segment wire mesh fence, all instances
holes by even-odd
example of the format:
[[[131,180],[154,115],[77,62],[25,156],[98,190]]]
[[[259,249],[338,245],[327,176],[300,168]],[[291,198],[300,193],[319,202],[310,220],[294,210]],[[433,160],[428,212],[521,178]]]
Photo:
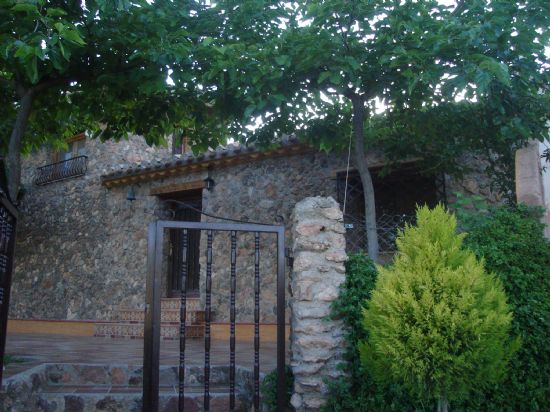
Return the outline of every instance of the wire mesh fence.
[[[414,214],[382,214],[377,217],[377,229],[380,253],[393,253],[396,249],[396,239],[399,231],[403,229],[407,223],[414,223],[415,218]],[[344,218],[346,229],[346,235],[347,251],[352,253],[367,250],[367,239],[365,223],[364,219],[360,219],[352,215],[346,215]]]
[[[420,174],[412,167],[407,167],[385,176],[373,171],[373,184],[375,193],[376,219],[380,254],[383,261],[392,257],[396,249],[396,239],[399,232],[405,227],[406,223],[415,223],[416,206],[426,204],[432,207],[439,202],[446,203],[445,183],[444,176],[424,176]],[[344,210],[344,197],[346,200],[345,213],[347,252],[351,253],[367,250],[367,240],[365,222],[365,204],[361,179],[356,171],[350,171],[349,175],[343,172],[337,175],[337,189],[338,199]]]

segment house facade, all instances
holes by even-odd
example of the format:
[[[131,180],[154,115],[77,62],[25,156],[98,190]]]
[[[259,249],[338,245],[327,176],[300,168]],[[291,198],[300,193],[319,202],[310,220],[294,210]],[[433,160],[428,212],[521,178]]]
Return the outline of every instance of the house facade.
[[[330,196],[346,206],[345,215],[348,252],[363,248],[365,240],[361,222],[363,206],[362,188],[352,162],[348,172],[347,154],[323,153],[293,140],[284,141],[278,148],[266,151],[232,144],[197,156],[173,146],[171,141],[164,147],[149,147],[139,135],[119,142],[100,142],[81,135],[71,140],[67,151],[60,153],[46,147],[24,159],[23,168],[24,195],[21,202],[10,313],[11,324],[24,320],[76,322],[113,322],[115,312],[123,308],[144,308],[146,289],[148,224],[159,219],[222,222],[224,218],[245,222],[285,225],[289,245],[291,214],[296,203],[308,196]],[[462,192],[492,197],[483,173],[474,173],[459,181],[446,176],[421,176],[410,161],[388,176],[378,176],[376,171],[385,164],[383,157],[373,152],[367,156],[374,173],[382,252],[391,255],[396,229],[413,215],[415,204],[452,200],[453,193]],[[181,285],[179,273],[182,261],[181,232],[173,231],[166,235],[163,262],[162,297],[177,297],[182,287],[200,301],[204,298],[205,236],[199,233],[190,233],[187,261],[189,275],[186,285]],[[229,316],[229,261],[231,253],[229,235],[217,234],[213,240],[212,300],[213,322],[227,324]],[[237,322],[253,321],[254,297],[253,283],[254,261],[254,235],[241,234],[237,241]],[[276,291],[276,244],[274,239],[262,235],[260,322],[267,324],[275,323]]]

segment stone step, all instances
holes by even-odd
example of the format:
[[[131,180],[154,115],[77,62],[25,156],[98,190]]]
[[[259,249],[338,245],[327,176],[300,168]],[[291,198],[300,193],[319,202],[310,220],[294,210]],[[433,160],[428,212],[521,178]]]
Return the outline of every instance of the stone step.
[[[75,386],[90,388],[119,388],[123,387],[132,388],[141,388],[143,369],[141,365],[122,365],[112,364],[108,365],[94,364],[68,364],[44,364],[45,371],[42,376],[44,385],[49,387],[58,392],[64,387]],[[177,387],[179,383],[179,367],[172,365],[159,365],[159,384],[161,388],[170,387]],[[204,367],[201,361],[201,365],[185,365],[185,387],[203,386],[204,381]],[[230,370],[228,365],[211,365],[210,372],[210,384],[220,386],[229,385],[229,378]],[[253,372],[250,368],[246,368],[236,365],[235,378],[237,388],[253,387]],[[260,380],[264,378],[264,373],[260,373]]]
[[[144,334],[144,323],[102,322],[94,324],[94,336],[100,337],[123,338],[143,338]],[[160,334],[161,338],[166,339],[174,339],[179,338],[179,324],[167,324],[161,323]],[[204,336],[204,325],[186,325],[186,338],[200,338]]]
[[[40,388],[39,392],[46,393],[95,393],[99,394],[104,393],[118,394],[135,393],[142,394],[142,386],[108,385],[47,385]],[[210,393],[229,393],[229,386],[226,384],[209,383]],[[173,395],[178,393],[178,386],[174,385],[165,385],[159,384],[159,394]],[[204,384],[196,384],[192,385],[184,385],[184,391],[187,394],[204,393]],[[238,392],[238,388],[236,388],[236,392]]]
[[[41,405],[55,405],[57,411],[75,412],[80,411],[101,411],[124,412],[142,410],[142,393],[95,392],[91,392],[44,392],[37,394]],[[225,387],[213,387],[210,392],[210,411],[229,411],[229,390]],[[168,391],[159,391],[159,411],[168,412],[178,412],[178,397],[175,388]],[[204,411],[203,388],[196,388],[196,391],[189,391],[185,394],[184,411]],[[237,392],[235,402],[235,410],[241,412],[254,410],[250,398]]]
[[[19,377],[8,378],[5,383],[9,389],[3,394],[12,394],[6,398],[0,398],[9,401],[7,405],[0,400],[0,410],[8,412],[33,411],[37,410],[74,412],[97,411],[126,412],[142,410],[143,369],[141,365],[109,364],[85,364],[81,363],[51,364],[47,363],[34,367],[33,373],[25,372]],[[160,365],[159,370],[159,411],[177,411],[178,399],[178,367],[174,365]],[[185,411],[204,411],[204,369],[202,365],[185,366]],[[229,411],[229,367],[213,365],[210,371],[210,411]],[[237,366],[235,379],[236,411],[253,411],[252,401],[253,397],[253,370]],[[261,372],[260,381],[266,376]],[[262,407],[262,412],[268,411]]]
[[[117,320],[127,322],[145,322],[145,310],[139,309],[121,309],[116,312]],[[180,319],[180,309],[163,309],[161,312],[161,322],[171,323],[172,322],[179,323]],[[204,316],[205,312],[201,310],[186,310],[186,324],[200,324],[204,323]]]

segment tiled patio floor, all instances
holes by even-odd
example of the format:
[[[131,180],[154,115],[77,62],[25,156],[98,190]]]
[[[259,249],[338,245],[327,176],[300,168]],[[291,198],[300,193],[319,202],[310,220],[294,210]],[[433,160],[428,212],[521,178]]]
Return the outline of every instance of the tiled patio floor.
[[[8,334],[6,345],[6,354],[27,359],[25,363],[13,363],[7,366],[3,376],[8,377],[42,363],[75,363],[143,365],[143,339],[116,339],[96,337],[85,337],[58,335],[34,334]],[[186,365],[204,365],[204,339],[191,339],[186,342]],[[211,365],[229,365],[229,341],[212,340],[211,347]],[[260,364],[262,372],[268,372],[276,367],[276,343],[263,342],[260,348]],[[177,365],[179,357],[179,341],[161,341],[160,365]],[[236,364],[243,367],[253,368],[253,342],[241,341],[236,343]]]

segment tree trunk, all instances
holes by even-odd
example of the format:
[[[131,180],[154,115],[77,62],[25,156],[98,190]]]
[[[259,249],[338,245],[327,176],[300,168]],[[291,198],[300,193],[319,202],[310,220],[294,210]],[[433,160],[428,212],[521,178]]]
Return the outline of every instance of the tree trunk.
[[[365,114],[364,99],[359,95],[352,96],[353,114],[352,125],[353,123],[354,150],[356,166],[360,176],[363,188],[365,208],[365,224],[368,248],[367,248],[369,257],[375,261],[379,260],[379,247],[377,231],[375,201],[375,196],[371,173],[370,173],[366,156],[364,137],[364,128]]]
[[[437,412],[448,412],[449,408],[449,403],[446,397],[442,397],[438,399],[438,401]]]
[[[31,88],[23,94],[20,101],[20,106],[17,115],[14,127],[11,134],[8,148],[8,152],[6,165],[7,169],[8,194],[12,202],[16,203],[20,186],[21,176],[21,159],[22,139],[26,130],[34,96],[34,92]]]

